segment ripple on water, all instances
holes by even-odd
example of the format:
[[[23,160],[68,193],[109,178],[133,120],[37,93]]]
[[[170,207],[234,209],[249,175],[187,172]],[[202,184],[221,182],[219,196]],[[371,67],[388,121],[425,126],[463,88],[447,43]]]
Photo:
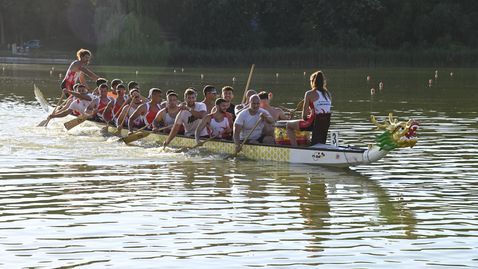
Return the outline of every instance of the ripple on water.
[[[347,170],[266,162],[224,161],[214,156],[165,153],[147,143],[138,146],[126,146],[100,134],[99,128],[89,124],[65,133],[59,120],[54,120],[48,128],[32,127],[45,117],[38,106],[14,97],[0,101],[1,134],[5,137],[0,143],[0,250],[2,254],[1,266],[11,267],[155,267],[160,263],[172,268],[184,268],[194,262],[195,268],[212,268],[277,267],[298,268],[322,266],[334,268],[380,267],[476,267],[478,223],[476,204],[478,197],[476,114],[449,117],[437,111],[412,111],[412,116],[421,122],[420,141],[415,148],[394,151],[376,164],[360,166]],[[364,124],[365,113],[336,112],[334,116],[334,128],[340,131],[341,143],[361,145],[373,142],[371,126]],[[32,114],[12,122],[11,107]],[[410,114],[406,111],[395,111],[400,114]]]

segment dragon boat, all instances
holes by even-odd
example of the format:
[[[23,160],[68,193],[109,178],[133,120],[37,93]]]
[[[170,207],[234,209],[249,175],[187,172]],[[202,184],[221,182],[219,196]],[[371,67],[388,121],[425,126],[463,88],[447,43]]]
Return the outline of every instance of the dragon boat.
[[[406,122],[399,121],[390,113],[384,123],[380,124],[373,115],[370,120],[375,126],[377,130],[382,131],[375,139],[375,144],[371,144],[366,148],[361,148],[349,146],[344,146],[324,144],[318,144],[310,146],[272,145],[256,144],[244,144],[238,156],[253,160],[262,160],[303,164],[343,167],[353,166],[372,163],[381,159],[391,151],[398,148],[413,147],[417,142],[417,136],[418,122],[411,119]],[[235,145],[231,140],[213,139],[207,139],[209,140],[200,147],[212,153],[223,154],[235,154]],[[178,135],[169,144],[169,148],[193,149],[196,145],[195,138]],[[156,142],[160,145],[167,139],[168,134],[158,133],[142,130],[142,140]],[[122,128],[119,133],[117,128],[113,126],[109,126],[109,132],[118,134],[124,137],[128,135],[128,130]],[[99,127],[105,127],[106,123],[94,121],[88,121]]]

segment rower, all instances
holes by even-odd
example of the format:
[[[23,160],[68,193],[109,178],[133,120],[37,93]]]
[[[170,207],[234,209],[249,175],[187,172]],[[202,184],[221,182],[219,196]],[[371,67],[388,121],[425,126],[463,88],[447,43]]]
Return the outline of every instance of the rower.
[[[278,121],[278,120],[282,120],[289,119],[285,114],[282,109],[275,107],[274,107],[270,105],[270,99],[271,94],[264,91],[261,91],[258,95],[260,99],[260,107],[268,111],[271,116],[273,120],[273,123],[271,124],[266,123],[264,129],[264,133],[271,136],[274,136],[274,123]]]
[[[112,120],[111,110],[109,109],[107,110],[109,103],[113,101],[113,98],[109,97],[108,94],[108,86],[105,82],[98,87],[99,91],[99,97],[94,100],[96,101],[92,102],[93,108],[93,110],[96,111],[96,115],[92,118],[96,121],[101,121],[108,122]]]
[[[234,97],[234,91],[233,87],[229,86],[224,86],[221,91],[222,93],[222,98],[229,102],[229,106],[227,110],[233,117],[234,121],[236,116],[235,113],[235,106],[232,102],[232,100]]]
[[[273,144],[275,139],[270,135],[264,134],[263,130],[265,125],[264,122],[271,124],[274,122],[270,114],[264,109],[260,108],[260,98],[256,95],[252,95],[249,99],[249,107],[243,110],[238,114],[234,123],[234,134],[233,136],[236,147],[236,151],[238,151],[243,140],[249,135],[248,141],[245,142],[256,144],[261,143],[268,144]],[[253,128],[260,118],[262,119],[255,129]]]
[[[233,122],[231,114],[227,112],[227,108],[229,107],[229,103],[223,98],[218,98],[215,102],[216,108],[214,113],[209,114],[205,116],[199,125],[196,129],[195,134],[196,142],[199,143],[200,141],[202,131],[207,128],[210,137],[222,139],[230,139],[232,135],[232,126]]]
[[[166,99],[166,107],[160,110],[157,114],[155,118],[154,123],[159,123],[160,125],[159,127],[158,124],[153,124],[153,131],[156,131],[161,127],[173,126],[176,117],[180,110],[178,106],[178,95],[173,91],[168,94]],[[171,128],[168,128],[163,130],[163,132],[168,133],[170,132]]]
[[[118,84],[116,88],[117,97],[112,99],[108,104],[108,106],[105,110],[105,112],[110,111],[112,112],[112,119],[116,121],[117,117],[118,118],[121,111],[126,102],[126,98],[125,93],[126,88],[124,84]]]
[[[54,112],[48,116],[48,119],[64,117],[71,114],[78,116],[83,115],[87,112],[86,111],[91,103],[96,97],[92,94],[88,92],[87,88],[82,84],[76,84],[73,88],[77,90],[77,92],[69,90],[65,88],[63,91],[65,94],[73,96],[72,101],[68,108],[64,108]],[[92,116],[91,114],[86,116]]]
[[[237,117],[238,114],[244,109],[248,108],[249,102],[250,97],[255,94],[257,94],[258,93],[254,90],[250,89],[246,91],[246,96],[245,103],[242,103],[235,106],[235,111],[234,115]]]
[[[111,81],[111,88],[109,92],[108,91],[108,96],[114,98],[116,98],[118,94],[117,93],[117,87],[118,85],[123,83],[124,82],[120,79],[116,78]]]
[[[311,145],[314,145],[318,143],[325,144],[326,142],[328,130],[330,125],[331,97],[329,92],[326,87],[326,80],[322,71],[317,71],[310,76],[310,83],[311,89],[306,92],[304,96],[304,103],[302,111],[302,119],[287,122],[287,134],[290,140],[291,146],[297,146],[297,142],[295,132],[297,130],[308,131],[312,131]],[[312,113],[308,115],[309,107]]]
[[[202,102],[203,103],[206,105],[207,109],[207,113],[211,113],[212,110],[215,105],[215,102],[217,94],[217,90],[214,86],[210,85],[206,85],[203,89],[204,99]]]
[[[167,100],[164,100],[160,105],[162,109],[167,107],[168,103]],[[174,93],[175,93],[174,90],[171,89],[166,92],[166,98],[169,94]],[[179,98],[178,97],[176,93],[177,100],[176,100],[177,102]]]
[[[128,91],[131,92],[131,90],[136,89],[138,90],[138,93],[140,93],[140,88],[138,83],[134,81],[130,81],[128,84]],[[140,96],[139,96],[143,103],[149,102],[148,101],[145,97],[140,94]]]
[[[81,74],[85,74],[93,80],[97,80],[99,77],[89,69],[86,67],[89,63],[92,56],[92,54],[89,50],[85,49],[81,49],[76,52],[77,59],[71,63],[61,84],[61,89],[66,89],[73,92],[73,87],[79,80],[82,85],[86,85],[86,81],[84,80],[84,76]]]
[[[118,131],[121,131],[125,123],[129,126],[128,124],[129,120],[129,118],[139,106],[143,103],[142,100],[141,95],[138,88],[133,88],[129,93],[129,99],[126,100],[126,104],[123,108],[120,114],[116,120],[116,124]],[[136,118],[134,122],[135,125],[138,126],[142,124],[141,118]]]
[[[96,88],[92,91],[93,93],[94,94],[98,96],[99,94],[100,96],[100,93],[99,86],[103,84],[107,84],[108,82],[108,80],[104,78],[101,77],[96,80]]]
[[[201,120],[207,113],[207,108],[205,104],[201,102],[196,102],[197,94],[194,88],[189,88],[185,91],[184,96],[185,102],[180,105],[180,111],[177,116],[173,127],[168,137],[164,143],[163,142],[163,147],[166,147],[174,138],[177,134],[182,125],[186,136],[195,136],[195,131]],[[206,136],[208,131],[203,130],[200,134],[200,136]]]
[[[151,126],[156,116],[160,109],[161,97],[161,90],[157,88],[151,88],[149,92],[148,99],[151,101],[141,104],[137,108],[129,118],[128,125],[129,133],[133,133],[133,128],[139,128],[145,126]],[[141,124],[138,125],[135,121],[139,116],[141,119]]]

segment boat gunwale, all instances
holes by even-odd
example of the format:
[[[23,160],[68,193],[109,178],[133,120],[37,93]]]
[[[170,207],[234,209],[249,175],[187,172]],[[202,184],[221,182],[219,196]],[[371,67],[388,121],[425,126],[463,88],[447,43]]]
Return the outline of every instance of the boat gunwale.
[[[266,147],[270,147],[288,149],[302,150],[311,151],[324,151],[329,152],[362,153],[366,151],[366,149],[356,147],[344,146],[338,146],[337,149],[329,148],[324,148],[316,147],[318,148],[307,147],[303,147],[286,145],[268,144],[259,144],[245,143],[245,145],[253,146]],[[213,139],[209,140],[212,142],[231,143],[235,143],[231,140],[219,139]],[[157,133],[150,130],[142,130],[142,132],[148,132],[152,135],[156,135],[169,136],[165,133]],[[107,126],[105,122],[92,119],[87,120],[101,125]],[[195,137],[191,136],[179,135],[179,133],[176,137],[195,140]],[[109,126],[116,129],[118,128],[115,126]],[[329,146],[333,146],[326,144],[322,145]],[[138,131],[137,127],[134,131]]]

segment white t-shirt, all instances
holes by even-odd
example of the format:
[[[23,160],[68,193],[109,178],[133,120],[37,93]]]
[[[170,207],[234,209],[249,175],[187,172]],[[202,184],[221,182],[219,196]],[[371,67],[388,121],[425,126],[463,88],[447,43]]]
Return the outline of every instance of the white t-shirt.
[[[82,99],[75,97],[74,98],[69,107],[69,109],[70,109],[80,114],[81,114],[85,113],[87,109],[92,102],[98,102],[97,97],[94,95],[90,93],[86,94],[92,99],[90,101]]]
[[[185,135],[188,136],[194,136],[196,128],[198,127],[201,121],[201,119],[199,119],[193,116],[190,111],[184,110],[179,113],[181,113],[180,117],[179,122],[183,124],[185,131]],[[194,110],[199,112],[202,111],[206,112],[207,108],[205,104],[200,102],[196,102],[194,108]],[[207,136],[208,134],[206,128],[205,128],[201,131],[200,136]]]
[[[245,109],[240,112],[237,116],[234,124],[241,125],[242,129],[240,135],[240,140],[244,140],[246,136],[250,133],[256,123],[259,120],[261,112],[270,117],[270,113],[263,108],[259,108],[258,112],[254,115],[250,115],[249,109]],[[261,121],[250,136],[249,139],[252,140],[256,140],[260,138],[262,134],[262,131],[264,127],[264,121]]]

